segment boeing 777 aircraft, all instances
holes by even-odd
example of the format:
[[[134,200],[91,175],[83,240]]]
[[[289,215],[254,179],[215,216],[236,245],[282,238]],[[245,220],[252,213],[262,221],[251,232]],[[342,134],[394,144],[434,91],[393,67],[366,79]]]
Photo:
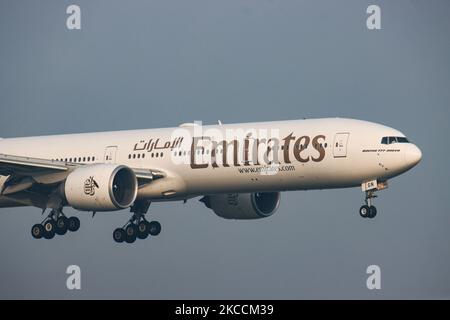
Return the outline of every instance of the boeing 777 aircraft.
[[[174,128],[74,134],[20,138],[0,139],[0,207],[33,206],[50,212],[42,222],[33,226],[31,230],[32,237],[49,239],[79,229],[79,218],[65,216],[62,209],[67,206],[87,212],[113,211],[130,208],[132,216],[124,226],[113,231],[114,241],[130,243],[160,233],[161,225],[156,221],[149,222],[145,217],[152,201],[183,201],[197,197],[218,216],[228,219],[256,219],[269,217],[278,209],[281,191],[361,187],[365,195],[365,203],[358,211],[363,218],[374,218],[377,212],[372,203],[376,191],[387,188],[389,180],[414,167],[421,160],[422,152],[399,131],[386,126],[370,122],[350,119],[328,118],[236,124],[222,124],[203,126],[197,123],[186,123]]]

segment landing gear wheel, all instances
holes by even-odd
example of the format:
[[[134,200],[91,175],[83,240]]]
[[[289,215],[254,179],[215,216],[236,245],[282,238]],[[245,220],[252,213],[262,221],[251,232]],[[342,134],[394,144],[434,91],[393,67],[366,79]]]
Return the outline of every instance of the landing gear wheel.
[[[149,233],[150,225],[147,221],[144,220],[140,222],[139,223],[137,226],[137,238],[141,239],[145,239],[148,237]]]
[[[131,243],[135,242],[135,241],[137,237],[137,232],[138,234],[137,227],[133,224],[129,224],[125,229],[126,236],[125,240],[127,243]]]
[[[36,224],[32,227],[31,231],[31,235],[32,233],[33,238],[37,239],[41,239],[44,235],[44,228],[42,224]]]
[[[126,235],[125,230],[121,228],[118,228],[114,230],[113,235],[113,239],[118,243],[123,243],[121,242],[125,241]]]
[[[80,226],[80,220],[76,217],[71,217],[69,218],[68,219],[68,230],[72,232],[74,232],[78,230]]]
[[[153,221],[149,223],[149,234],[153,236],[158,236],[161,231],[161,225],[160,223],[156,221]]]
[[[60,235],[64,235],[67,232],[68,228],[68,218],[64,216],[62,216],[58,218],[56,222],[56,231],[55,229],[56,234]]]
[[[55,235],[56,228],[56,224],[55,221],[51,220],[49,220],[45,222],[43,226],[44,230],[44,235],[43,233],[44,238],[48,239],[52,239]]]
[[[376,214],[377,214],[377,210],[375,206],[370,206],[369,209],[369,215],[368,217],[372,219],[375,218]]]
[[[364,205],[360,207],[359,212],[359,213],[361,217],[366,218],[370,216],[370,207],[366,205]]]

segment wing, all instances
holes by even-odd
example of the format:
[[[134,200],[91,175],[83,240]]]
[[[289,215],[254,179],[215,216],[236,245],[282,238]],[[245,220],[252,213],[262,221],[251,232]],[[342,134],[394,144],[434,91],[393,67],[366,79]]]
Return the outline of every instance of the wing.
[[[30,188],[35,184],[51,185],[59,182],[65,179],[70,172],[78,166],[78,165],[49,160],[0,154],[0,175],[8,177],[3,182],[0,191],[0,195],[6,195],[16,193]]]
[[[0,154],[0,196],[6,197],[11,200],[19,202],[23,204],[42,207],[42,204],[37,205],[36,203],[46,202],[50,194],[56,185],[65,180],[70,173],[77,168],[85,164],[63,162],[61,161],[43,159]],[[163,172],[157,170],[143,169],[133,169],[137,178],[140,187],[149,183],[154,180],[166,176]],[[30,202],[30,198],[37,199]]]
[[[0,154],[0,174],[5,175],[9,175],[10,173],[21,174],[27,175],[30,172],[35,172],[36,170],[45,171],[43,170],[62,171],[67,171],[70,164],[67,164],[63,162],[56,161],[43,159],[24,157]]]

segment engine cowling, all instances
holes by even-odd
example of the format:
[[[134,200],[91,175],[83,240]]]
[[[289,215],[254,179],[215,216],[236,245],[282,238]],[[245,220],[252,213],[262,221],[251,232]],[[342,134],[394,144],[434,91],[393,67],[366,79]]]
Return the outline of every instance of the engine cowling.
[[[66,200],[69,205],[77,209],[85,211],[110,211],[123,209],[131,206],[136,198],[138,186],[136,177],[132,169],[124,165],[106,164],[98,164],[81,167],[76,169],[68,175],[63,186],[63,192]]]
[[[240,193],[224,194],[205,196],[201,200],[207,207],[211,209],[220,217],[227,219],[257,219],[269,217],[278,209],[280,201],[280,192],[267,192],[265,193]]]

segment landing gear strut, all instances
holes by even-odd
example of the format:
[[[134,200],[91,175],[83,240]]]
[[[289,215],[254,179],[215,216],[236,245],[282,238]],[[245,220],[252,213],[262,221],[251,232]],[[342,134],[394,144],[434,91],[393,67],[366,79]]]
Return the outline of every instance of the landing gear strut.
[[[52,209],[48,216],[39,224],[36,224],[32,227],[31,232],[32,236],[36,239],[44,238],[47,239],[52,239],[56,235],[64,235],[69,231],[74,232],[78,230],[80,226],[80,220],[76,217],[71,217],[67,218],[64,214],[61,209]]]
[[[359,212],[360,216],[364,218],[371,218],[371,219],[375,217],[377,213],[377,211],[376,207],[372,205],[372,199],[377,197],[378,196],[374,194],[376,190],[369,190],[365,191],[366,196],[365,197],[365,202],[366,204],[360,207]]]
[[[150,235],[154,236],[158,235],[161,231],[161,225],[159,222],[155,221],[148,222],[145,218],[145,215],[149,209],[150,203],[149,201],[140,201],[134,203],[130,210],[133,214],[129,221],[121,228],[115,229],[113,233],[113,238],[116,242],[120,243],[124,242],[128,243],[132,243],[136,241],[136,239],[146,239]]]

